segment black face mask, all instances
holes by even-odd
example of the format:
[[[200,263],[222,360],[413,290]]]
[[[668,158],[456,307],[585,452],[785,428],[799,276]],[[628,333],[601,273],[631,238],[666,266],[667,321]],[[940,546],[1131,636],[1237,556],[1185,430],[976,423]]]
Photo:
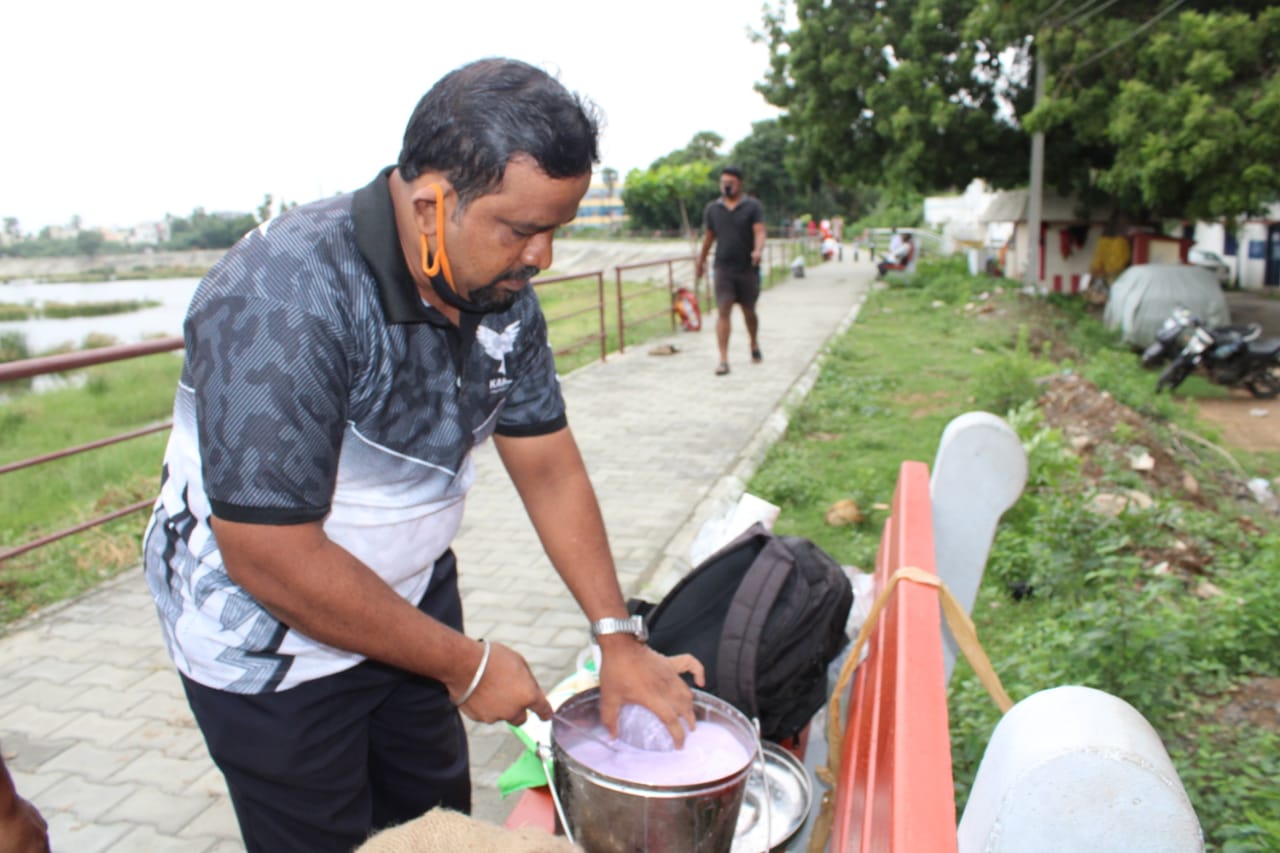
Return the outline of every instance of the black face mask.
[[[728,198],[734,198],[737,194],[736,188],[731,184],[725,184],[721,186],[722,195]]]
[[[447,304],[463,312],[478,314],[492,313],[505,310],[511,306],[519,296],[519,292],[509,292],[498,287],[498,282],[511,279],[523,279],[526,283],[541,271],[535,266],[524,266],[498,277],[487,285],[472,291],[467,299],[455,293],[441,272],[429,279],[436,294]]]
[[[472,302],[461,297],[455,293],[442,272],[440,272],[429,278],[433,290],[445,303],[463,312],[478,314],[490,313],[499,310],[506,306],[498,305],[485,305]]]

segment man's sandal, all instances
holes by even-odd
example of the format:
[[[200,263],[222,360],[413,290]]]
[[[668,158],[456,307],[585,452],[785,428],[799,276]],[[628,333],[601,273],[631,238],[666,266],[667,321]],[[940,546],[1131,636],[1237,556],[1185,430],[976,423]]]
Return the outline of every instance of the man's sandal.
[[[717,367],[715,371],[715,375],[719,376],[728,374],[730,370],[729,364],[725,362],[721,362]]]
[[[753,349],[751,352],[751,358],[754,363],[761,363],[763,359],[762,353],[760,349]]]

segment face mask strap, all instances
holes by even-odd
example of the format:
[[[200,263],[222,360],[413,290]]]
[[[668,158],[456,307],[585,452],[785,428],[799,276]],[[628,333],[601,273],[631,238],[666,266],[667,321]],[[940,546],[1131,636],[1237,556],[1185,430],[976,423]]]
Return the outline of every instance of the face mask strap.
[[[427,186],[434,191],[436,198],[436,230],[439,249],[434,258],[429,262],[430,253],[425,232],[421,237],[421,265],[423,273],[430,279],[442,272],[451,290],[456,294],[456,290],[445,246],[444,231],[444,214],[443,193],[441,187],[437,184],[433,183]]]

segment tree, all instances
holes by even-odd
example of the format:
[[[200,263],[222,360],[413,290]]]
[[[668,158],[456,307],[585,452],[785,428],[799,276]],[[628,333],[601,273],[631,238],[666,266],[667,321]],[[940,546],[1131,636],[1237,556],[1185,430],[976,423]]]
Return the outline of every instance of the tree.
[[[763,37],[770,44],[770,74],[760,88],[767,100],[787,110],[782,125],[797,139],[794,160],[801,182],[826,178],[848,189],[870,184],[926,192],[965,185],[975,176],[1001,187],[1027,181],[1030,131],[1046,132],[1046,184],[1088,200],[1106,196],[1122,211],[1139,218],[1211,218],[1255,211],[1280,193],[1280,9],[1260,0],[1130,0],[1124,3],[1063,4],[1062,0],[853,0],[841,3],[795,0],[796,29],[788,31],[783,7],[767,10]],[[1047,97],[1033,103],[1033,61],[1044,60],[1048,71]]]
[[[1045,131],[1049,180],[1062,189],[1084,195],[1104,193],[1121,209],[1143,219],[1209,219],[1261,212],[1280,193],[1280,7],[1248,13],[1262,4],[1249,2],[1200,4],[1220,11],[1185,11],[1175,17],[1160,18],[1161,2],[1129,3],[1122,15],[1092,30],[1082,23],[1073,39],[1071,26],[1052,31],[1042,27],[1037,43],[1049,67],[1048,97],[1027,116],[1028,129]],[[1064,150],[1075,155],[1064,161],[1056,155]]]
[[[256,214],[258,223],[263,223],[270,219],[272,214],[273,198],[271,193],[264,194],[263,201],[256,210]]]
[[[802,192],[788,171],[786,164],[790,138],[777,119],[753,122],[751,134],[735,144],[728,159],[744,171],[744,188],[759,199],[769,221],[788,221],[803,210]]]
[[[658,165],[646,170],[633,169],[628,173],[622,199],[633,230],[676,230],[689,231],[700,226],[702,207],[718,193],[718,186],[712,173],[712,163],[704,161],[679,164]]]
[[[17,240],[21,238],[21,232],[18,218],[10,216],[6,216],[3,221],[3,233],[13,240]]]
[[[618,181],[618,173],[616,169],[609,167],[605,167],[601,172],[602,179],[606,187],[608,198],[613,198],[615,189]]]
[[[79,253],[92,258],[97,255],[104,242],[104,238],[101,232],[97,230],[82,230],[77,233],[75,237],[76,248]]]
[[[177,216],[170,218],[170,238],[165,248],[176,250],[228,248],[260,223],[252,214],[209,214],[202,208],[196,207],[188,220]]]
[[[1025,158],[1009,158],[1008,149],[1027,150],[1023,134],[1000,115],[998,60],[961,35],[973,3],[969,0],[855,0],[833,4],[821,0],[796,0],[797,29],[787,31],[785,8],[766,10],[764,39],[770,48],[770,72],[758,88],[769,102],[786,110],[781,125],[796,140],[792,161],[797,179],[806,187],[831,183],[850,193],[869,185],[920,191],[967,184],[977,174],[1001,184],[1026,174]]]
[[[691,139],[685,148],[673,151],[656,160],[651,164],[650,168],[698,163],[712,163],[721,158],[720,148],[724,143],[723,137],[713,131],[698,131]]]

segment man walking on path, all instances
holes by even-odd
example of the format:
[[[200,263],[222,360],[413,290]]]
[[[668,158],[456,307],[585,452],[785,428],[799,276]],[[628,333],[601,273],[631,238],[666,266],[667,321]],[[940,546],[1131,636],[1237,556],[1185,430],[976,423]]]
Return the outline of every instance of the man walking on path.
[[[721,375],[729,374],[728,344],[731,328],[731,309],[735,303],[740,305],[749,337],[751,357],[755,364],[763,360],[757,337],[758,319],[755,308],[760,292],[760,264],[766,237],[763,210],[757,199],[742,194],[742,173],[737,167],[725,166],[720,175],[721,196],[706,205],[703,216],[704,236],[694,274],[700,278],[704,275],[707,257],[714,242],[716,249],[713,278],[717,308],[716,334],[720,360],[714,373]]]
[[[524,723],[528,711],[548,719],[552,708],[523,656],[510,646],[465,635],[454,543],[475,472],[472,451],[490,436],[551,562],[589,622],[602,652],[600,717],[612,729],[625,702],[649,706],[679,741],[693,719],[692,694],[673,663],[645,646],[642,627],[629,617],[596,497],[566,413],[532,276],[551,265],[553,234],[575,216],[597,158],[598,125],[590,107],[545,73],[524,63],[492,58],[446,74],[421,100],[408,123],[398,164],[381,170],[365,188],[290,210],[246,236],[207,275],[193,297],[184,326],[186,353],[158,501],[145,540],[145,571],[168,647],[211,755],[225,777],[248,851],[349,851],[376,829],[406,821],[436,806],[471,810],[470,753],[461,714],[479,722]]]

